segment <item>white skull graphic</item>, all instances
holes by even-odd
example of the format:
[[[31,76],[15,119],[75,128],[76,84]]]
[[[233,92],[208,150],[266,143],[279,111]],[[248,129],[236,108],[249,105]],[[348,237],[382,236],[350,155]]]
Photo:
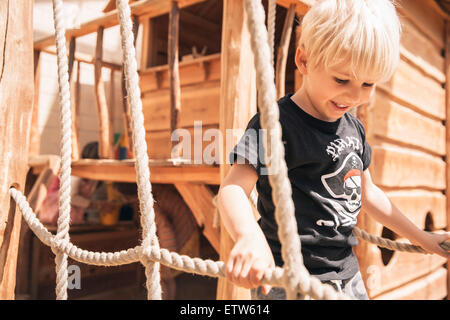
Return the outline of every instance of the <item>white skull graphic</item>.
[[[352,212],[356,211],[360,207],[361,201],[361,178],[360,171],[354,169],[349,171],[346,175],[344,179],[344,186],[345,194],[341,195],[347,200],[346,205],[349,211]]]

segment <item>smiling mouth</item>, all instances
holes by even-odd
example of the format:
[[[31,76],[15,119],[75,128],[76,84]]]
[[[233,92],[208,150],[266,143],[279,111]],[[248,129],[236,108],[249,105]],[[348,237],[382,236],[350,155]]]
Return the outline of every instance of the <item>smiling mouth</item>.
[[[332,104],[339,109],[340,109],[344,110],[350,108],[350,106],[339,104],[333,101],[331,101]]]

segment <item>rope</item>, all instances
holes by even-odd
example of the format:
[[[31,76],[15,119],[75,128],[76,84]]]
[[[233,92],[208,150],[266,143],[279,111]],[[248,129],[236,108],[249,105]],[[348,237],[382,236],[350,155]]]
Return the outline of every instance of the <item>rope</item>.
[[[276,91],[274,83],[274,71],[273,64],[267,65],[270,55],[266,28],[260,28],[264,23],[264,10],[260,1],[245,0],[244,3],[247,14],[247,22],[251,37],[251,45],[254,56],[258,92],[260,93],[261,113],[261,127],[268,132],[267,143],[265,147],[269,181],[272,188],[272,196],[275,207],[275,216],[279,227],[278,234],[281,244],[282,257],[285,264],[285,288],[288,299],[295,299],[297,293],[294,289],[299,283],[304,292],[310,290],[310,277],[303,263],[303,258],[301,254],[301,246],[297,232],[297,224],[294,213],[294,206],[291,195],[292,191],[287,175],[287,168],[284,159],[284,147],[281,140],[281,126],[279,122],[279,111],[276,101]]]
[[[268,15],[267,19],[268,33],[268,41],[271,55],[270,56],[270,60],[272,65],[273,65],[274,59],[274,41],[275,37],[276,17],[276,0],[269,0],[268,3]]]
[[[406,252],[414,253],[418,253],[429,254],[426,250],[419,246],[410,244],[405,242],[395,241],[385,238],[378,236],[372,235],[365,231],[357,227],[354,227],[353,232],[357,237],[361,239],[376,245],[380,247],[392,250]],[[253,189],[251,195],[250,193],[249,199],[257,209],[257,199],[258,197],[256,189]],[[446,241],[440,244],[441,248],[447,251],[450,251],[450,241]],[[212,203],[216,206],[217,204],[216,195],[213,199]],[[214,215],[216,216],[220,215],[216,207]],[[214,226],[218,228],[218,225]],[[213,219],[216,220],[216,218]]]
[[[59,200],[59,216],[57,222],[57,232],[56,237],[62,240],[69,241],[69,233],[70,213],[71,207],[70,200],[71,185],[70,181],[71,169],[71,122],[70,91],[68,73],[68,66],[65,42],[65,29],[63,21],[63,6],[61,0],[53,0],[54,23],[57,54],[58,68],[59,97],[61,130],[62,134],[61,139],[61,162]],[[67,256],[58,250],[53,252],[55,253],[56,273],[56,296],[58,300],[67,300],[68,273],[67,268],[68,263]]]
[[[141,223],[143,230],[143,235],[142,245],[145,247],[159,248],[159,244],[156,234],[156,226],[154,216],[153,199],[150,178],[149,161],[145,136],[144,117],[143,117],[141,96],[140,91],[135,50],[130,8],[127,0],[117,0],[117,7],[119,15],[121,37],[122,41],[122,48],[125,76],[132,121],[133,142],[135,151],[137,180],[141,217]],[[160,281],[159,264],[146,260],[143,262],[147,279],[148,299],[162,299]]]
[[[117,266],[147,260],[165,265],[171,268],[183,271],[211,277],[224,277],[225,271],[225,264],[221,261],[216,262],[208,259],[193,258],[170,251],[166,249],[152,246],[145,247],[141,245],[129,249],[116,252],[93,252],[81,249],[76,246],[69,241],[64,239],[59,239],[45,228],[39,220],[29,205],[24,195],[15,188],[11,188],[9,192],[11,196],[15,201],[25,221],[40,241],[54,249],[64,253],[75,261],[87,264],[99,266]],[[318,278],[311,279],[311,288],[310,292],[303,292],[299,285],[296,289],[298,292],[308,294],[314,299],[321,300],[325,299],[329,300],[344,299],[349,299],[346,295],[337,292],[329,285],[323,285]],[[282,268],[277,267],[275,268],[266,270],[262,280],[262,284],[268,284],[274,286],[283,287],[285,275]]]

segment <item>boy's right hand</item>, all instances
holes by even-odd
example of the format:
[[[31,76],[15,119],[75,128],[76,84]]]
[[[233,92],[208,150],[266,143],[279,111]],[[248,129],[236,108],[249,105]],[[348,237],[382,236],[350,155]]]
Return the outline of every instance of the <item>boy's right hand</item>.
[[[274,259],[268,244],[262,232],[257,232],[255,233],[247,234],[237,239],[235,244],[229,255],[226,265],[226,278],[231,282],[239,286],[249,289],[254,288],[259,286],[262,278],[266,269],[275,267]],[[263,285],[263,292],[267,295],[272,287],[268,285]]]

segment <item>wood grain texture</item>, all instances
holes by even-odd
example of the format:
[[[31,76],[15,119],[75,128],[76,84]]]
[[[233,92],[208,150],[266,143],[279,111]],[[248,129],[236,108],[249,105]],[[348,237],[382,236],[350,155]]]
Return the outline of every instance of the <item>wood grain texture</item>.
[[[227,129],[245,128],[249,120],[256,112],[256,92],[254,62],[253,54],[249,45],[250,41],[250,36],[247,27],[245,12],[242,0],[224,0],[223,7],[222,47],[221,66],[220,114],[219,128],[224,137]],[[219,279],[218,284],[217,299],[250,299],[250,294],[249,290],[237,287],[224,279]],[[231,238],[221,223],[220,256],[220,260],[226,261],[229,254],[234,244]],[[220,169],[222,182],[230,167],[226,160],[229,155],[222,151],[227,149],[225,141],[221,153],[221,162]],[[233,142],[237,142],[240,136],[233,136]]]
[[[212,201],[214,196],[215,196],[208,187],[203,184],[187,183],[176,183],[175,186],[185,202],[191,210],[196,220],[199,227],[203,229],[203,233],[214,249],[218,252],[220,251],[220,229],[213,226],[215,210],[216,209]]]
[[[447,272],[445,268],[439,268],[431,273],[409,283],[385,293],[379,295],[373,298],[376,300],[442,300],[447,294],[446,282]]]
[[[16,209],[14,202],[10,200],[8,191],[11,186],[15,186],[23,192],[27,168],[30,128],[34,95],[33,58],[33,24],[32,20],[33,14],[33,1],[1,1],[0,6],[0,22],[4,27],[0,27],[0,106],[1,110],[0,125],[0,205],[1,209],[0,214],[0,299],[14,299],[14,291],[16,279],[16,267],[20,233],[21,215]]]
[[[386,139],[405,146],[415,148],[441,156],[445,155],[445,127],[441,121],[435,120],[391,100],[383,91],[378,91],[375,97],[373,112],[373,117],[376,124],[373,128],[373,134],[382,139]]]

